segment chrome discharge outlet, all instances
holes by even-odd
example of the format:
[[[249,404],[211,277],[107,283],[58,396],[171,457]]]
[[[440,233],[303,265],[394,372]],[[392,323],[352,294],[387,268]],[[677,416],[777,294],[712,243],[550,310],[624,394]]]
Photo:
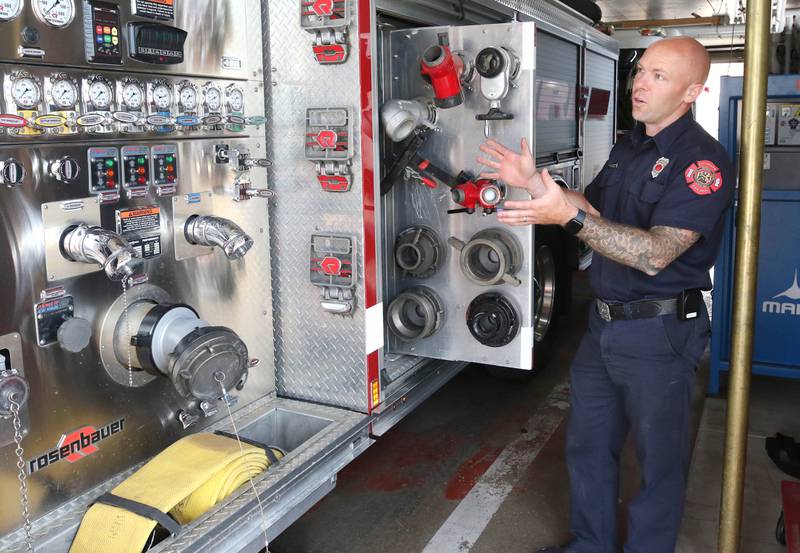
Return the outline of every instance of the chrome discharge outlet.
[[[59,245],[62,256],[71,261],[98,265],[102,267],[109,279],[113,281],[122,281],[133,275],[142,262],[131,245],[121,235],[98,226],[88,226],[85,222],[67,228],[61,236]]]
[[[414,278],[427,278],[433,275],[441,266],[445,257],[445,249],[438,235],[433,229],[423,226],[416,226],[405,229],[398,234],[395,244],[395,259],[398,266],[408,275]]]
[[[222,249],[228,259],[235,260],[244,257],[253,245],[253,239],[236,224],[228,219],[207,215],[192,215],[186,222],[184,228],[184,235],[187,241],[194,245],[207,246],[211,247],[216,246]]]
[[[227,390],[240,389],[246,380],[249,366],[248,350],[241,338],[229,328],[211,325],[198,317],[197,313],[188,305],[161,303],[149,300],[141,300],[131,304],[128,310],[129,325],[123,315],[117,322],[114,335],[114,353],[120,364],[127,366],[130,346],[130,360],[134,369],[143,370],[153,375],[169,377],[178,391],[184,397],[205,400],[220,398],[220,381]]]
[[[404,291],[390,303],[388,310],[388,323],[389,329],[398,339],[408,342],[418,341],[431,336],[439,330],[444,322],[444,311],[443,304],[440,298],[432,289],[422,286],[417,286]]]
[[[466,243],[454,237],[450,237],[448,241],[451,246],[460,251],[460,267],[464,275],[473,283],[484,286],[496,285],[506,283],[516,287],[522,283],[515,275],[519,272],[523,259],[522,249],[515,237],[504,229],[486,229],[477,233]]]
[[[486,293],[475,298],[468,307],[466,315],[468,328],[473,337],[482,344],[489,347],[503,347],[512,341],[519,331],[520,321],[516,308],[506,297],[497,293]]]
[[[424,126],[434,130],[437,117],[436,109],[433,104],[418,100],[391,99],[384,103],[380,110],[381,118],[386,134],[393,142],[401,142],[411,135],[417,127]]]

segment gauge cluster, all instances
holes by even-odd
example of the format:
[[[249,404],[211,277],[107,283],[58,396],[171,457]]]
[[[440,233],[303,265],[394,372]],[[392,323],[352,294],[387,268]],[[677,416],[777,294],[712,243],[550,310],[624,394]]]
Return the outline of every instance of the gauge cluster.
[[[247,116],[243,83],[208,79],[188,79],[184,77],[153,76],[72,70],[64,71],[41,67],[18,68],[0,64],[0,141],[3,136],[79,135],[83,134],[186,133],[218,134],[222,132],[243,132],[247,125],[261,126],[266,122],[262,116]],[[11,0],[0,0],[0,14],[12,14],[15,8]]]

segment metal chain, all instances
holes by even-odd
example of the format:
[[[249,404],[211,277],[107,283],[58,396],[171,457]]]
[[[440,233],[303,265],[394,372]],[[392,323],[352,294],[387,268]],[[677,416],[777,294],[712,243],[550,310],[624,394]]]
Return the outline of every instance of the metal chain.
[[[23,521],[23,526],[25,534],[26,551],[29,553],[34,553],[32,533],[32,525],[30,519],[29,502],[27,482],[27,476],[25,468],[24,451],[22,447],[22,423],[19,411],[21,406],[16,401],[16,395],[14,393],[8,398],[11,405],[11,410],[13,419],[14,439],[16,446],[15,452],[17,457],[18,479],[20,483],[20,501],[22,509]]]

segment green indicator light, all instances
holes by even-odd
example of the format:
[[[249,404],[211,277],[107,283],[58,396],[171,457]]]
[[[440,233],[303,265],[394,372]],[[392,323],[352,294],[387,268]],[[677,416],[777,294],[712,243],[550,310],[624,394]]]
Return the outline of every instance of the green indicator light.
[[[137,159],[137,163],[140,165],[144,165],[146,160],[142,157],[140,157]]]
[[[172,156],[167,156],[166,161],[169,163],[173,163],[174,161],[174,157]]]
[[[115,163],[114,160],[111,159],[107,159],[105,163],[107,167],[112,168],[110,167],[114,167]]]

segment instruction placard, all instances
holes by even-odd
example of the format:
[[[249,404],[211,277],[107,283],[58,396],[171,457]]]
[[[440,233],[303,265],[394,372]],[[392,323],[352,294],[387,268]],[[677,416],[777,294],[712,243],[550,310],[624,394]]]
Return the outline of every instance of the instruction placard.
[[[133,0],[133,11],[135,15],[159,20],[173,20],[175,16],[174,11],[174,4],[175,0]]]
[[[124,235],[135,233],[137,234],[147,231],[160,230],[160,206],[149,206],[141,208],[117,210],[116,215],[116,225],[118,233]]]

